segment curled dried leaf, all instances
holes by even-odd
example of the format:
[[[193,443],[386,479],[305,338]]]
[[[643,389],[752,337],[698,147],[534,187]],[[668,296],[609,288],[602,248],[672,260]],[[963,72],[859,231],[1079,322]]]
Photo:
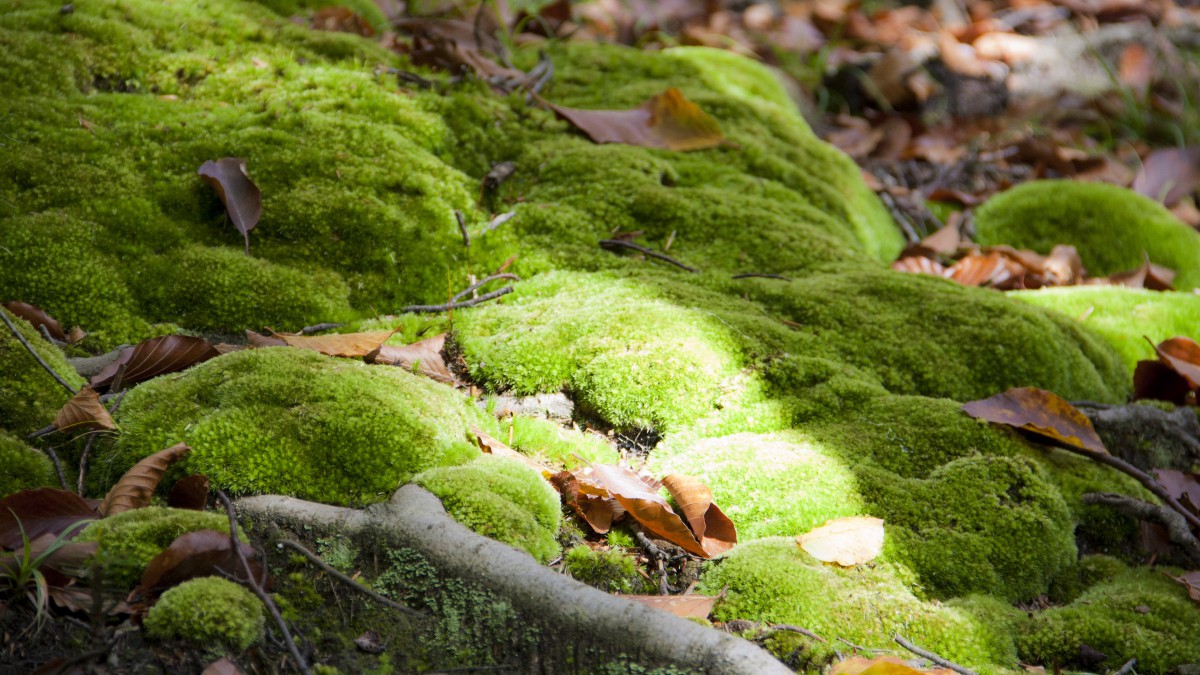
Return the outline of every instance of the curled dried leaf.
[[[22,529],[30,541],[47,534],[56,536],[67,530],[80,521],[95,519],[98,515],[95,509],[75,493],[55,488],[38,488],[19,491],[0,499],[0,549],[16,549],[22,545]]]
[[[146,340],[122,350],[118,358],[103,369],[90,380],[90,386],[97,391],[104,391],[112,384],[118,371],[124,366],[121,383],[128,384],[144,381],[163,374],[180,371],[198,363],[217,357],[221,354],[213,345],[201,338],[184,335],[167,335]]]
[[[549,104],[552,110],[597,143],[617,143],[682,151],[715,147],[726,142],[717,122],[675,88],[670,88],[646,101],[640,107],[630,110],[584,110]]]
[[[53,425],[57,430],[62,431],[79,428],[111,431],[116,429],[116,425],[109,412],[102,403],[97,392],[89,387],[83,387],[59,410],[53,421]]]
[[[1006,425],[1021,429],[1049,441],[1100,454],[1109,454],[1091,422],[1082,412],[1060,397],[1048,391],[1030,387],[1011,389],[993,397],[964,404],[962,409],[970,416],[993,423]]]
[[[711,556],[719,555],[733,548],[737,542],[736,527],[714,502],[711,490],[700,478],[675,474],[664,477],[662,482],[683,513],[694,535],[704,550]]]
[[[143,574],[138,587],[131,593],[130,600],[138,598],[153,598],[170,588],[190,579],[207,576],[224,576],[243,583],[248,580],[228,534],[213,530],[202,530],[182,534],[149,563]],[[261,564],[256,560],[254,548],[243,542],[239,542],[239,549],[250,564],[252,573],[257,580],[262,574]]]
[[[244,239],[246,253],[249,254],[249,243],[248,232],[256,227],[261,216],[262,198],[259,188],[248,176],[245,159],[227,157],[215,161],[211,160],[207,161],[199,168],[198,173],[214,190],[224,205],[231,220]]]
[[[144,507],[149,505],[154,491],[168,467],[180,459],[192,449],[186,443],[180,443],[148,456],[140,461],[128,470],[109,491],[102,502],[99,510],[102,515],[107,516]]]
[[[406,345],[398,346],[383,344],[365,356],[364,360],[369,363],[397,366],[409,370],[413,370],[436,381],[448,384],[458,384],[459,380],[452,374],[442,355],[446,336],[445,333]]]
[[[646,485],[637,475],[625,468],[613,465],[592,464],[591,469],[596,480],[620,505],[648,531],[700,557],[708,558],[712,555],[704,549],[665,500],[655,492],[650,491]]]
[[[684,618],[693,618],[706,619],[711,612],[719,596],[685,595],[650,596],[644,595],[624,595],[623,598]]]
[[[15,316],[27,321],[37,330],[44,326],[51,337],[57,340],[66,342],[68,338],[61,324],[42,309],[32,304],[19,301],[4,302],[3,307]]]

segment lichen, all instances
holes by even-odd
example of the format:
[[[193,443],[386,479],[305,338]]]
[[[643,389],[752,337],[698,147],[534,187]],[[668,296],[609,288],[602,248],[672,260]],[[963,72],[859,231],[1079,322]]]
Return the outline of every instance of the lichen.
[[[166,591],[151,608],[143,623],[148,634],[153,637],[165,640],[182,640],[199,647],[209,647],[214,642],[242,652],[262,637],[265,621],[262,603],[251,591],[231,581],[218,577],[203,577],[187,581]]]
[[[1076,247],[1088,272],[1096,276],[1132,270],[1142,264],[1144,253],[1152,262],[1178,271],[1175,286],[1186,291],[1200,284],[1200,239],[1194,230],[1177,219],[1159,203],[1125,188],[1101,183],[1059,180],[1028,182],[990,199],[975,212],[975,229],[978,242],[984,245],[1006,244],[1047,254],[1054,245],[1068,244]]]
[[[0,428],[22,436],[44,427],[52,422],[57,412],[72,396],[49,374],[14,336],[7,327],[0,325]],[[26,321],[15,317],[1,308],[25,340],[50,367],[76,389],[85,383],[75,372],[59,349],[49,343]],[[0,264],[0,275],[4,274],[5,265]],[[8,288],[0,282],[0,289]]]
[[[213,530],[229,534],[229,520],[225,514],[151,506],[123,512],[90,523],[76,536],[77,541],[97,542],[98,546],[94,559],[103,567],[103,582],[115,588],[129,588],[133,586],[151,560],[165,549],[178,537],[186,533],[204,530]]]
[[[23,489],[56,485],[55,472],[50,460],[45,454],[34,449],[18,437],[0,428],[0,498]]]

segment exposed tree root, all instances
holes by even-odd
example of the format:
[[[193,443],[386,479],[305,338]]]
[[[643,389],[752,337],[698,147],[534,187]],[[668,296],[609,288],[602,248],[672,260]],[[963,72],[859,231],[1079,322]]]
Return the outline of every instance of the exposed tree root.
[[[1172,509],[1142,501],[1128,496],[1108,493],[1087,493],[1082,498],[1085,503],[1107,505],[1127,515],[1140,519],[1159,523],[1167,529],[1170,540],[1178,546],[1196,563],[1200,565],[1200,541],[1192,533],[1188,523],[1182,514]]]
[[[376,535],[394,545],[412,548],[426,558],[442,574],[471,582],[507,600],[522,617],[565,634],[586,635],[593,641],[612,646],[613,653],[634,653],[649,666],[670,665],[694,672],[757,675],[792,672],[753,643],[591,588],[538,564],[525,553],[472,532],[449,517],[436,497],[414,484],[400,488],[389,501],[360,510],[327,505],[274,495],[247,497],[236,502],[236,509],[245,517],[267,521],[295,531],[313,530],[338,533],[343,536]],[[557,639],[550,632],[547,643]]]
[[[1081,401],[1075,405],[1089,417],[1110,451],[1143,470],[1154,468],[1187,469],[1200,461],[1200,421],[1193,409],[1182,407],[1169,411],[1147,405],[1127,405],[1115,406]]]

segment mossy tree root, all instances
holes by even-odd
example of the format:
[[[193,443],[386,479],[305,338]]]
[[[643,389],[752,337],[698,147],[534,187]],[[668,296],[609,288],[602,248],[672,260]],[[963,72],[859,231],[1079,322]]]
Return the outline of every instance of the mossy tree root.
[[[525,553],[475,533],[451,519],[435,496],[413,483],[397,490],[390,501],[359,510],[316,503],[278,495],[251,496],[237,501],[235,506],[241,516],[274,522],[286,528],[334,531],[345,537],[374,532],[399,545],[415,549],[446,575],[469,580],[506,599],[519,613],[614,646],[614,651],[634,651],[654,665],[667,664],[693,672],[768,675],[792,672],[753,643],[597,590],[540,565]]]

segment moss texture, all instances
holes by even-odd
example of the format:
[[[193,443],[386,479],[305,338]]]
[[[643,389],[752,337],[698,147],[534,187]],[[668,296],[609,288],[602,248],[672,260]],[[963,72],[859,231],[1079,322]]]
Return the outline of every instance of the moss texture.
[[[564,554],[563,564],[568,574],[581,582],[610,593],[629,593],[634,591],[637,576],[633,557],[619,549],[597,550],[585,545],[572,547]]]
[[[219,577],[204,577],[187,581],[166,591],[151,608],[144,621],[145,630],[154,638],[181,640],[198,647],[212,647],[215,643],[241,652],[262,638],[265,621],[262,603],[251,591],[235,583]]]
[[[1005,244],[1047,253],[1057,244],[1069,244],[1076,247],[1088,272],[1096,276],[1131,270],[1143,264],[1143,251],[1153,262],[1178,271],[1175,286],[1186,291],[1200,284],[1200,238],[1194,230],[1177,219],[1159,203],[1123,188],[1106,184],[1062,180],[1029,182],[992,198],[976,211],[975,227],[978,243],[985,245]]]
[[[0,427],[21,436],[41,428],[51,423],[57,412],[72,396],[43,369],[29,352],[12,334],[6,326],[0,325]],[[13,323],[26,341],[50,367],[77,389],[84,384],[58,348],[50,344],[27,322],[0,308]]]
[[[0,428],[0,498],[23,489],[58,485],[54,468],[49,458],[43,453],[31,447],[18,437]]]
[[[104,567],[105,583],[118,588],[129,588],[133,586],[151,560],[165,549],[178,537],[186,533],[202,530],[214,530],[229,534],[229,518],[223,514],[152,506],[128,511],[95,521],[86,526],[75,539],[81,541],[93,541],[99,543],[95,559]]]

